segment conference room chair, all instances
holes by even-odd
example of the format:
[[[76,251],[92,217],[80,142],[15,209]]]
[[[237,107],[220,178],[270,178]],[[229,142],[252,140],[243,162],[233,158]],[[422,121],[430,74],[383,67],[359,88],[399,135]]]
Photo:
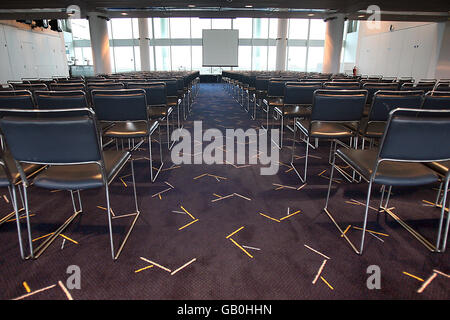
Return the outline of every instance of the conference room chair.
[[[106,203],[111,254],[114,261],[118,258],[140,214],[137,200],[133,162],[130,152],[121,150],[102,151],[94,112],[89,109],[84,109],[85,116],[73,115],[75,110],[78,114],[82,109],[27,110],[9,109],[12,113],[23,112],[25,116],[19,117],[4,116],[0,121],[0,126],[10,151],[16,163],[22,182],[30,255],[26,258],[37,259],[52,243],[83,211],[81,203],[80,190],[105,188]],[[49,236],[44,238],[38,246],[34,247],[28,200],[28,188],[32,182],[34,188],[65,190],[70,191],[74,213],[64,223]],[[134,203],[136,211],[131,225],[117,250],[114,249],[113,232],[109,189],[114,180],[129,160],[131,167],[131,174],[133,182]],[[23,168],[24,164],[47,165],[47,169],[40,172],[30,182],[25,175]],[[74,198],[74,193],[78,194],[78,209]],[[54,114],[48,118],[43,115],[47,112]]]
[[[177,79],[171,78],[169,79],[159,79],[149,80],[150,83],[157,82],[161,82],[165,83],[166,87],[166,103],[167,107],[169,107],[175,110],[176,110],[177,116],[177,120],[178,128],[181,128],[180,111],[181,99],[179,99],[178,94],[178,86]],[[187,111],[183,110],[184,115]]]
[[[448,171],[444,179],[444,188],[443,203],[436,240],[434,245],[405,222],[388,207],[392,187],[409,187],[429,185],[439,181],[439,174],[422,163],[429,162],[440,162],[450,160],[450,148],[442,148],[442,141],[450,140],[450,111],[445,111],[445,117],[437,117],[432,114],[443,111],[397,108],[390,112],[386,128],[379,148],[363,150],[357,149],[340,148],[334,152],[331,167],[330,179],[324,211],[339,231],[341,235],[358,255],[363,253],[372,188],[374,184],[382,186],[382,194],[376,215],[383,213],[391,217],[410,233],[431,252],[441,252],[445,251],[449,222],[448,216],[444,233],[442,234],[449,177]],[[359,249],[353,244],[336,221],[328,207],[334,170],[338,168],[335,162],[337,158],[357,172],[368,185],[364,217],[362,223],[362,234]],[[384,200],[387,185],[389,187],[387,193],[386,200]]]
[[[28,90],[13,90],[9,91],[0,91],[0,109],[12,108],[23,109],[34,109],[35,105],[34,99],[32,93]]]
[[[356,138],[367,97],[367,90],[329,90],[319,89],[314,92],[310,119],[298,119],[294,125],[294,137],[292,147],[291,165],[297,175],[303,183],[306,183],[310,143],[310,139],[331,140],[330,153],[330,159],[333,148],[335,150],[338,144],[347,148],[354,147]],[[304,165],[303,174],[297,169],[294,160],[296,160],[295,148],[297,131],[306,138],[301,138],[306,144],[306,150],[304,158]],[[342,170],[340,170],[344,177],[349,178],[349,174]],[[350,139],[349,146],[340,140]],[[357,129],[353,131],[349,125],[353,126]],[[353,180],[353,176],[349,179]]]
[[[358,82],[352,81],[354,82],[326,82],[323,84],[323,88],[325,89],[332,90],[356,90],[360,89],[360,83]]]
[[[373,97],[376,92],[380,90],[389,90],[398,91],[398,84],[394,82],[387,83],[379,82],[367,82],[362,85],[362,89],[364,89],[368,91],[368,96],[366,106],[363,115],[367,117],[369,112],[370,106],[372,102]]]
[[[156,119],[161,122],[165,122],[166,124],[167,144],[169,151],[175,142],[174,140],[171,144],[171,127],[175,128],[173,107],[167,106],[167,95],[166,84],[163,82],[147,82],[145,83],[134,83],[129,85],[129,88],[137,89],[141,89],[145,90],[146,96],[146,101],[148,109],[148,114],[149,118],[154,120]]]
[[[39,84],[34,84],[16,83],[12,83],[14,90],[27,90],[31,92],[34,98],[34,92],[37,91],[43,91],[48,90],[48,89],[47,85],[38,83]]]
[[[285,86],[286,81],[280,78],[272,78],[268,81],[267,90],[267,95],[263,101],[262,110],[265,114],[266,122],[266,126],[260,125],[265,129],[269,130],[269,120],[270,114],[275,115],[274,108],[278,106],[279,107],[283,105],[284,92]]]
[[[88,82],[86,85],[86,89],[87,97],[89,105],[92,105],[92,94],[91,94],[93,90],[112,90],[125,89],[125,85],[123,83],[117,82]]]
[[[151,182],[155,181],[163,165],[163,159],[161,143],[161,138],[158,121],[149,119],[147,108],[146,92],[142,89],[122,89],[118,90],[95,90],[92,92],[93,100],[93,105],[97,118],[100,123],[110,124],[112,125],[103,132],[102,137],[115,139],[118,147],[118,140],[128,140],[128,149],[132,154],[148,139],[150,170]],[[152,146],[152,135],[158,130],[159,137],[160,163],[155,174],[154,172]]]
[[[303,118],[308,118],[311,114],[311,107],[315,90],[321,89],[323,85],[319,82],[286,82],[285,84],[283,105],[280,107],[275,107],[274,111],[280,120],[280,141],[278,146],[281,149],[283,145],[284,133],[284,127],[285,127],[294,133],[294,126],[296,119]],[[285,123],[285,119],[289,121],[289,123]]]
[[[423,101],[422,108],[425,109],[439,109],[450,110],[450,91],[430,91],[425,94]]]
[[[49,85],[49,89],[52,91],[69,91],[80,90],[85,91],[86,89],[86,87],[84,83],[81,82],[77,83],[79,82],[72,83],[74,82],[69,82],[65,83],[53,83]]]
[[[21,234],[20,219],[20,212],[24,211],[24,202],[20,187],[21,181],[21,176],[12,157],[10,152],[5,148],[0,151],[0,187],[7,187],[13,209],[12,212],[0,218],[0,226],[12,220],[15,220],[18,234],[19,246],[21,258],[25,260],[25,253],[23,247],[23,242]],[[24,164],[22,168],[25,176],[29,179],[44,168],[43,166],[35,164]],[[16,186],[20,197],[22,205],[20,209],[18,206],[18,198],[16,190]]]
[[[388,121],[390,111],[396,108],[419,108],[422,106],[423,98],[423,92],[419,90],[407,91],[399,91],[379,90],[374,94],[368,115],[362,119],[359,133],[362,139],[362,144],[361,148],[364,149],[366,140],[369,140],[370,144],[370,148],[374,146],[375,141],[379,140],[383,135],[387,121]]]
[[[7,84],[0,84],[0,91],[9,91],[14,90],[12,86],[13,85]]]
[[[450,92],[450,80],[444,81],[440,80],[435,86],[433,90],[434,91],[445,91]]]

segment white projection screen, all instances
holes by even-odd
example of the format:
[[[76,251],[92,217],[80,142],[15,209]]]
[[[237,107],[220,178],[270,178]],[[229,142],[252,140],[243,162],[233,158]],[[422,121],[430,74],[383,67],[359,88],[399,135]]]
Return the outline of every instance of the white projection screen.
[[[238,30],[214,29],[206,30],[204,29],[202,34],[203,40],[202,63],[203,67],[238,67],[238,38],[239,40]]]

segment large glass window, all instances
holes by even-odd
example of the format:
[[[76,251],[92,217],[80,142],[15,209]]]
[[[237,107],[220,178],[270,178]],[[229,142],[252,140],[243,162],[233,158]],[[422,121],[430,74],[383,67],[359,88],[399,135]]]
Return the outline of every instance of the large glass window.
[[[234,19],[210,18],[148,18],[149,38],[151,39],[149,48],[150,70],[199,70],[203,73],[215,72],[211,67],[202,68],[202,29],[234,29],[239,31],[239,66],[226,69],[241,70],[276,70],[276,39],[278,35],[278,18],[238,18]],[[322,72],[323,54],[323,48],[326,24],[320,19],[289,19],[288,26],[288,36],[289,40],[286,59],[286,69],[295,71]],[[108,30],[110,39],[112,72],[122,72],[140,70],[140,50],[136,40],[139,36],[139,24],[137,18],[113,18],[108,23]],[[84,19],[71,19],[73,50],[69,58],[75,58],[75,64],[93,64],[90,44],[89,23]]]
[[[269,24],[269,19],[265,18],[254,18],[253,21],[253,38],[259,39],[263,39],[268,38],[268,34],[269,28],[268,30]]]
[[[171,47],[172,69],[174,71],[184,71],[191,70],[191,47],[189,46],[173,46]]]
[[[170,31],[171,37],[172,39],[181,38],[189,38],[191,37],[190,32],[190,18],[170,18]]]
[[[267,70],[267,59],[268,57],[267,46],[254,46],[253,48],[252,63],[252,70],[262,71]]]
[[[306,47],[294,46],[292,46],[288,48],[288,50],[287,69],[289,70],[296,71],[305,71],[306,57]]]
[[[110,38],[117,39],[132,39],[133,37],[133,30],[132,19],[124,18],[120,18],[116,19],[112,19],[110,20],[111,26],[110,28],[112,33],[110,34]]]
[[[310,72],[321,72],[322,70],[323,61],[324,47],[309,47],[308,54],[307,71]]]
[[[233,29],[238,30],[239,32],[239,38],[252,38],[252,18],[236,18],[233,22]]]
[[[305,19],[289,19],[289,23],[288,38],[291,39],[307,39],[308,35],[308,26],[309,20]]]
[[[155,46],[156,69],[156,70],[161,71],[171,71],[170,49],[170,46]]]
[[[231,29],[231,19],[212,19],[212,29]]]
[[[250,46],[239,46],[238,51],[238,62],[239,66],[235,69],[242,70],[251,70],[252,62],[251,64],[252,55],[251,50],[252,52],[252,47]]]
[[[211,19],[205,19],[195,18],[191,18],[191,34],[192,38],[202,38],[202,30],[205,29],[211,29]]]
[[[155,39],[163,39],[168,38],[170,37],[169,32],[169,19],[167,18],[154,18],[154,35]]]
[[[309,36],[310,40],[324,40],[325,38],[325,33],[326,23],[321,19],[312,19],[310,22],[310,34]]]

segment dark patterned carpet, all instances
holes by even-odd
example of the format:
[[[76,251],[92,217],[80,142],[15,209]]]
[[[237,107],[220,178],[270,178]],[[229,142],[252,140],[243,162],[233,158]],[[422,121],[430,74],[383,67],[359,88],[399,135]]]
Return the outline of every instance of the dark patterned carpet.
[[[119,259],[112,262],[105,210],[105,196],[103,190],[81,191],[84,213],[63,234],[70,239],[59,237],[38,260],[24,261],[20,259],[14,220],[0,226],[0,267],[2,279],[0,283],[0,299],[13,299],[27,294],[27,286],[33,294],[23,299],[68,299],[58,281],[66,285],[68,265],[78,265],[81,271],[81,289],[68,290],[73,299],[262,299],[275,299],[450,299],[449,278],[439,272],[421,293],[416,292],[436,270],[450,275],[449,250],[445,254],[431,253],[393,220],[381,217],[377,224],[376,211],[370,210],[368,229],[379,233],[367,233],[364,253],[361,257],[353,252],[323,211],[330,169],[328,162],[329,142],[321,143],[318,149],[312,150],[307,185],[297,190],[302,184],[289,166],[291,133],[286,136],[286,146],[280,156],[280,168],[277,175],[260,176],[261,165],[172,165],[166,152],[166,163],[156,183],[150,183],[148,160],[142,159],[135,162],[138,198],[141,215]],[[256,124],[219,84],[202,84],[185,127],[192,131],[194,120],[203,120],[203,129],[216,128],[224,132],[226,128],[257,128]],[[434,201],[437,185],[418,188],[394,188],[390,205],[396,213],[434,243],[440,211],[422,200]],[[39,189],[32,186],[29,191],[34,240],[53,231],[73,212],[69,192]],[[346,233],[352,241],[359,242],[364,208],[355,201],[365,202],[367,184],[351,184],[336,176],[341,180],[333,185],[330,208],[343,229],[350,225]],[[127,165],[111,187],[115,242],[121,240],[132,217],[118,217],[133,211],[130,169]],[[381,289],[369,290],[366,285],[369,265],[378,265],[381,273]],[[7,214],[12,210],[10,204],[0,197],[0,213]],[[379,190],[379,186],[374,188],[373,206],[378,206]],[[143,150],[137,157],[146,157],[147,151]],[[320,276],[312,283],[323,264]],[[156,264],[143,261],[142,257]]]

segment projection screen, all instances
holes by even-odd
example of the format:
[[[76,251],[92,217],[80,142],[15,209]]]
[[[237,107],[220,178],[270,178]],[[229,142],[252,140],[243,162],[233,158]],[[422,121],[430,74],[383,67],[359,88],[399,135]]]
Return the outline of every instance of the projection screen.
[[[203,67],[238,67],[238,38],[239,40],[238,30],[223,30],[219,29],[205,30],[204,28],[202,36],[203,44],[202,49],[203,47],[202,63]]]

